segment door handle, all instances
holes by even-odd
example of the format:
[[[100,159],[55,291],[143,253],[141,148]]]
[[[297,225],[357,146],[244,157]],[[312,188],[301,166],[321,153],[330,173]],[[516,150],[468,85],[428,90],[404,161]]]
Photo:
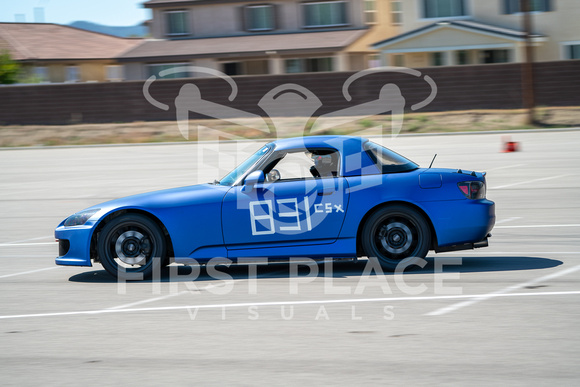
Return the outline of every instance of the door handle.
[[[320,191],[319,193],[318,191],[318,196],[324,196],[333,194],[336,191]]]

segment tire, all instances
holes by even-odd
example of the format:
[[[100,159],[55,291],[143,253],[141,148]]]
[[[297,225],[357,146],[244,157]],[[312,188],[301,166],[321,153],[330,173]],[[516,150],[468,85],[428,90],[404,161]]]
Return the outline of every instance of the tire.
[[[166,242],[163,234],[155,222],[143,215],[137,214],[127,214],[114,218],[107,223],[99,234],[97,242],[97,252],[104,269],[116,278],[124,280],[139,280],[150,278],[154,271],[158,272],[165,263],[166,257]]]
[[[385,271],[395,271],[398,265],[403,263],[405,267],[425,258],[431,246],[431,234],[429,225],[422,214],[411,208],[398,205],[392,205],[378,210],[369,217],[362,229],[361,241],[363,249],[369,259],[377,261]]]

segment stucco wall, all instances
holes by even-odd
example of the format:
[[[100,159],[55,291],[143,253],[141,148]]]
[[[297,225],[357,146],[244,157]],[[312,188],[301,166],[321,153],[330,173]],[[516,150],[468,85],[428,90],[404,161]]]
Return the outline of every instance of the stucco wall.
[[[550,12],[536,12],[532,13],[533,32],[548,36],[546,40],[536,48],[536,61],[550,61],[562,59],[562,42],[580,41],[580,0],[552,0],[554,10]],[[466,0],[469,16],[457,19],[472,20],[500,27],[522,30],[522,14],[504,14],[504,0]],[[422,0],[403,0],[403,19],[402,32],[407,32],[436,22],[442,19],[423,19],[422,14]]]

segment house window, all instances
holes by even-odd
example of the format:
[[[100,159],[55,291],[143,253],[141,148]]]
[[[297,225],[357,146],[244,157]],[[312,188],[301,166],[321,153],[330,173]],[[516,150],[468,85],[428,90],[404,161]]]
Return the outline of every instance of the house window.
[[[397,55],[393,55],[393,62],[394,66],[400,67],[404,67],[405,66],[404,55],[402,54],[395,54]]]
[[[465,0],[423,0],[423,12],[424,18],[437,18],[454,17],[465,16],[467,15],[465,3]]]
[[[78,66],[67,66],[66,71],[66,76],[65,78],[66,82],[78,82],[80,79],[79,74],[79,70]]]
[[[469,64],[469,52],[466,50],[458,50],[460,51],[456,51],[456,63],[459,65],[465,65]]]
[[[364,13],[365,23],[368,24],[375,24],[376,22],[376,16],[377,12],[376,5],[376,0],[364,0]]]
[[[347,25],[346,4],[344,1],[332,1],[330,2],[325,2],[307,3],[303,4],[304,13],[305,27],[317,27],[338,26]]]
[[[285,61],[285,72],[288,73],[298,73],[303,72],[302,60],[298,59],[288,59],[286,60]]]
[[[165,12],[166,15],[167,35],[171,36],[188,35],[189,33],[188,25],[187,20],[188,16],[188,12],[184,10],[177,10],[175,11],[169,11]]]
[[[108,81],[122,81],[123,79],[123,66],[121,65],[108,65],[106,68],[106,77]]]
[[[444,64],[444,59],[443,52],[434,52],[430,53],[430,62],[431,66],[443,66]]]
[[[573,45],[568,45],[567,52],[568,52],[567,55],[568,55],[567,59],[580,59],[580,44],[571,44]]]
[[[509,51],[504,49],[500,49],[496,50],[487,50],[483,51],[483,63],[489,64],[494,63],[505,63],[509,62]]]
[[[49,82],[49,79],[48,68],[44,66],[39,66],[34,68],[34,75],[38,82],[43,83]]]
[[[329,58],[316,58],[306,59],[306,72],[314,72],[333,71],[333,58],[327,57]]]
[[[402,5],[401,1],[391,1],[391,23],[394,25],[398,25],[402,24],[403,16],[402,9]]]
[[[294,59],[285,59],[285,67],[286,73],[316,72],[333,71],[333,58],[329,57],[323,58]]]
[[[249,31],[266,31],[275,29],[274,16],[274,6],[270,5],[259,5],[255,6],[246,6],[246,29]]]
[[[370,54],[368,57],[368,68],[373,68],[380,67],[381,65],[380,54]]]
[[[529,0],[529,6],[531,12],[545,12],[552,11],[552,0]],[[505,13],[508,14],[518,13],[522,12],[522,9],[520,0],[504,0]]]
[[[240,62],[229,62],[223,64],[223,71],[226,75],[233,76],[238,75],[242,75],[243,73],[242,63]]]
[[[162,64],[148,64],[148,77],[155,76],[158,78],[168,79],[185,78],[190,77],[190,72],[186,69],[179,69],[179,67],[185,67],[189,64],[185,63],[166,63]]]

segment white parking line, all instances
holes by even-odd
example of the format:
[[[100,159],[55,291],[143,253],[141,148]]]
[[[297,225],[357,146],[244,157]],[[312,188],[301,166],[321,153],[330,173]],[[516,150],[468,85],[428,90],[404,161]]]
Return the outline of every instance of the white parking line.
[[[450,295],[448,296],[427,296],[423,297],[419,296],[386,298],[350,299],[326,300],[291,301],[255,302],[223,304],[208,304],[181,306],[153,307],[149,308],[117,309],[106,309],[83,311],[44,313],[0,316],[0,319],[32,318],[83,315],[109,314],[118,313],[141,312],[173,311],[199,309],[234,308],[256,306],[270,306],[303,305],[340,304],[359,303],[382,302],[413,301],[417,301],[451,299],[476,298],[485,296],[487,295]],[[523,293],[497,294],[496,297],[523,297],[546,296],[573,295],[580,295],[580,291],[562,291],[558,292],[545,292]]]
[[[156,297],[143,300],[118,306],[107,308],[107,310],[116,310],[129,308],[147,303],[158,301],[161,301],[170,298],[179,296],[191,292],[188,290],[184,291],[183,291],[165,296]]]
[[[11,244],[27,242],[36,240],[49,239],[54,239],[54,236],[50,235],[52,236],[47,236],[32,238],[10,242],[5,242],[1,244]]]
[[[107,310],[116,310],[130,308],[135,306],[153,302],[160,301],[190,293],[193,291],[190,290],[187,290],[172,294],[164,296],[156,297],[134,302],[132,303],[121,305],[113,307],[107,308]],[[223,281],[218,283],[210,284],[203,287],[199,290],[207,290],[220,287],[226,285]],[[256,276],[256,278],[261,278],[264,276]],[[273,273],[268,273],[269,276],[273,275]]]
[[[490,252],[485,250],[481,250],[477,249],[472,251],[468,250],[457,251],[453,252],[447,252],[443,254],[456,254],[460,255],[465,254],[483,256],[496,255],[500,255],[505,256],[508,258],[512,257],[516,257],[524,255],[575,255],[580,254],[580,251],[494,251]]]
[[[506,169],[515,169],[515,168],[527,165],[528,164],[514,164],[516,165],[511,165],[505,166],[489,169],[485,170],[488,172],[501,170]]]
[[[179,296],[193,292],[190,290],[186,290],[180,292],[158,297],[152,298],[147,299],[131,303],[117,306],[106,309],[109,310],[116,310],[125,309],[140,305],[157,301],[160,301]],[[210,284],[200,289],[207,290],[219,287],[224,286],[223,282],[214,284]]]
[[[23,246],[30,246],[49,245],[54,245],[59,243],[57,242],[39,242],[37,243],[8,243],[0,244],[0,247],[4,247]]]
[[[548,225],[527,225],[505,226],[494,226],[494,228],[505,229],[526,228],[549,228],[570,227],[580,227],[580,224],[550,224]]]
[[[496,222],[494,228],[498,226],[497,225],[509,222],[515,220],[522,219],[522,217],[512,217],[510,218],[504,219],[497,221]]]
[[[38,272],[51,270],[59,268],[59,266],[54,266],[52,267],[51,267],[39,269],[28,271],[16,273],[5,275],[0,276],[0,279],[5,278],[22,275],[34,273]]]
[[[437,316],[446,314],[457,310],[495,297],[504,296],[508,293],[515,290],[530,286],[556,278],[567,275],[580,270],[580,265],[578,265],[573,267],[544,276],[522,283],[510,286],[500,290],[486,294],[474,297],[470,300],[464,301],[445,307],[436,310],[425,315],[429,316]]]
[[[494,190],[507,188],[520,185],[532,183],[536,182],[549,180],[561,178],[571,176],[573,176],[569,174],[564,174],[566,175],[548,176],[550,177],[541,178],[514,183],[495,187],[489,188],[489,190]]]

